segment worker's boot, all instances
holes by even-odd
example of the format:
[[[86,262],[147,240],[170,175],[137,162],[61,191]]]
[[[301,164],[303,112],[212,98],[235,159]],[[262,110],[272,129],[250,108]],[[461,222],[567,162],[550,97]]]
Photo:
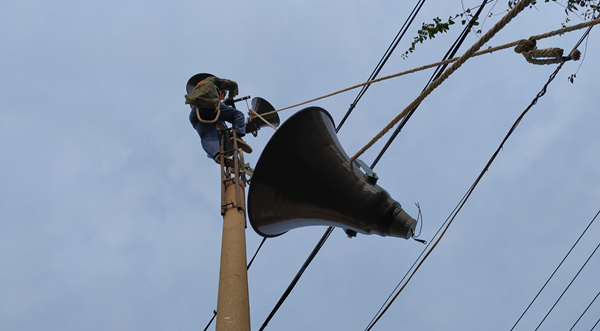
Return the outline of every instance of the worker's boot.
[[[241,148],[244,152],[249,154],[253,152],[252,148],[242,139],[243,138],[237,137],[237,144],[238,148]]]

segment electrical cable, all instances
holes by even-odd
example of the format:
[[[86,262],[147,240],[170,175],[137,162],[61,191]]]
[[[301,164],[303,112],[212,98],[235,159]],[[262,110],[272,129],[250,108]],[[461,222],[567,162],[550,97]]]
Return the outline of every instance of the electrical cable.
[[[254,255],[247,266],[247,270],[249,269],[257,255],[265,241],[266,241],[267,237],[264,237],[256,251]]]
[[[594,222],[600,213],[600,210],[591,221],[573,245],[547,280],[521,315],[510,330],[510,331],[514,330],[514,329],[530,308],[547,285],[570,254],[590,227]]]
[[[376,324],[389,308],[415,274],[420,267],[438,244],[458,214],[468,199],[483,176],[487,171],[503,147],[505,143],[512,134],[526,113],[537,103],[538,99],[545,95],[547,87],[554,79],[562,67],[564,63],[561,63],[550,76],[548,80],[543,87],[530,104],[521,114],[515,122],[495,152],[470,188],[465,195],[458,207],[455,208],[455,211],[443,230],[435,242],[416,266],[404,283],[386,306],[378,315],[367,328],[366,331],[369,331]]]
[[[573,329],[585,314],[587,311],[598,297],[600,294],[600,292],[598,292],[598,293],[586,308],[584,311],[573,325],[570,329],[569,331],[572,331]]]
[[[476,13],[465,27],[462,32],[443,58],[442,61],[446,61],[448,59],[453,58],[468,35],[486,4],[487,4],[488,0],[484,0]],[[373,169],[399,133],[421,103],[419,103],[404,117],[398,126],[371,165],[371,169]],[[439,78],[446,69],[449,63],[447,63],[438,66],[423,90],[424,91],[435,79]]]
[[[512,331],[516,326],[530,307],[550,280],[549,278],[542,288],[534,298],[533,300],[526,309],[513,326],[510,331]],[[593,26],[590,26],[573,48],[575,49],[586,39],[589,34]],[[585,233],[589,227],[594,221],[598,215],[599,211],[585,230],[575,244],[576,245]],[[570,253],[574,247],[574,245],[557,268],[550,277],[551,278]],[[560,64],[555,71],[551,77],[553,78],[564,64]],[[545,89],[549,81],[542,91],[545,93]],[[537,103],[537,98],[533,101]]]
[[[259,330],[260,331],[264,330],[264,329],[275,314],[289,295],[304,272],[319,251],[327,240],[335,227],[331,226],[327,228],[327,229],[320,240],[314,248],[313,250],[288,287],[267,318],[264,322]]]
[[[212,317],[207,325],[203,331],[207,331],[210,326],[216,317],[217,315],[217,311],[215,310],[213,310],[213,317]]]
[[[367,81],[370,81],[376,78],[391,55],[416,17],[416,16],[425,2],[425,0],[419,0],[415,6],[407,19],[394,39],[386,51]],[[353,103],[350,106],[350,107],[336,129],[337,134],[359,101],[366,92],[371,84],[368,84],[363,86]]]
[[[594,251],[592,253],[588,258],[574,277],[559,297],[539,324],[536,328],[535,331],[537,331],[561,299],[584,268],[587,264],[591,258],[600,247],[600,244],[598,244]]]

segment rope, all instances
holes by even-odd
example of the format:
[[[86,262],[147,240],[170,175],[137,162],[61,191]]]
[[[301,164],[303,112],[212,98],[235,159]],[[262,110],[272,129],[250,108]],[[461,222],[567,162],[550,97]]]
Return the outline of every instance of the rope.
[[[572,59],[576,61],[579,60],[581,53],[575,48],[568,57],[563,57],[564,49],[558,48],[537,49],[535,40],[529,39],[518,41],[514,51],[523,55],[528,62],[537,65],[544,65],[561,63]]]
[[[250,112],[251,116],[255,116],[262,120],[265,123],[271,127],[275,130],[277,131],[277,128],[274,126],[269,122],[265,119],[259,114],[252,109],[250,109]]]
[[[402,119],[411,110],[419,104],[436,88],[443,82],[463,64],[480,48],[486,43],[499,31],[506,25],[530,3],[530,0],[522,0],[511,10],[483,36],[464,54],[456,60],[450,68],[449,68],[424,91],[408,106],[397,116],[377,135],[350,159],[352,161],[359,157]]]
[[[325,95],[296,104],[265,113],[263,115],[267,115],[297,107],[303,105],[339,94],[368,85],[413,73],[439,66],[441,65],[450,64],[458,60],[458,58],[452,58],[447,60],[442,61],[426,65],[405,71],[375,79],[362,83]],[[546,33],[530,37],[529,39],[539,40],[585,28],[599,24],[600,24],[600,18],[568,27],[563,28]],[[519,40],[499,46],[491,47],[485,50],[475,52],[472,56],[478,56],[517,46]]]
[[[200,116],[199,111],[197,106],[196,108],[196,113],[197,117],[200,122],[209,124],[214,123],[219,119],[220,113],[220,105],[221,101],[219,99],[219,102],[217,108],[216,107],[217,112],[214,119],[212,120],[203,120]]]

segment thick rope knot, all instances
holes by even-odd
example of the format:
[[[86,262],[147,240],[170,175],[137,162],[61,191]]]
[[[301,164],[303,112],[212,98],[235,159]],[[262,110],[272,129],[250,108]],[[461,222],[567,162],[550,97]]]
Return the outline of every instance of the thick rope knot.
[[[517,42],[517,45],[514,50],[517,53],[523,54],[528,52],[534,49],[536,49],[536,42],[535,40],[527,39],[522,39]]]
[[[538,49],[536,46],[536,40],[532,38],[518,41],[514,51],[523,55],[528,62],[537,65],[541,65],[561,63],[571,60],[577,61],[580,57],[580,53],[578,50],[574,50],[569,56],[565,57],[563,56],[564,52],[562,48],[554,48]]]

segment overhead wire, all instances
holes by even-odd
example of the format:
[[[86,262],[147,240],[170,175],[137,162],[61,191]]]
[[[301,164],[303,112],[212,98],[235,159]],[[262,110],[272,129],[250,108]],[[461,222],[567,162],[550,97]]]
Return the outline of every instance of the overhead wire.
[[[514,329],[528,311],[533,304],[545,288],[546,286],[551,280],[562,265],[569,256],[573,250],[594,222],[600,213],[600,210],[591,221],[578,238],[562,260],[561,261],[541,288],[526,308],[524,312],[522,313],[513,326],[510,331],[514,330]]]
[[[410,275],[402,279],[406,279],[391,300],[389,300],[384,309],[381,309],[370,325],[364,330],[368,331],[371,330],[391,306],[395,300],[407,285],[427,258],[439,243],[458,214],[467,201],[470,196],[499,153],[502,150],[505,143],[515,130],[523,118],[528,112],[546,92],[548,86],[554,79],[562,67],[564,63],[560,63],[557,67],[543,87],[530,104],[521,114],[514,123],[503,140],[486,165],[477,178],[453,212],[450,219],[435,241],[428,250],[411,272],[409,268]]]
[[[527,307],[513,326],[510,331],[512,331],[520,321],[541,293],[545,287],[566,259],[582,237],[593,223],[597,217],[600,212],[599,211],[592,220],[570,250],[557,267],[546,282],[538,292],[534,298]],[[585,33],[582,36],[573,48],[573,49],[577,49],[582,42],[588,37],[591,30],[594,26],[589,26]],[[560,64],[557,69],[558,70],[563,66]],[[556,75],[557,71],[553,74]]]
[[[561,299],[568,290],[573,283],[577,278],[581,272],[595,253],[600,247],[600,242],[582,266],[562,293],[538,325],[535,330],[536,331],[540,328],[543,323],[550,314]]]
[[[586,308],[582,314],[580,316],[569,330],[569,331],[573,330],[578,323],[585,314],[589,309],[598,297],[600,294],[600,292],[598,292],[594,298]]]
[[[409,269],[400,282],[388,297],[384,303],[384,304],[379,310],[371,321],[366,329],[366,330],[370,330],[381,317],[393,302],[400,292],[398,292],[394,298],[393,298],[390,303],[390,298],[391,298],[393,294],[398,288],[406,278],[411,269],[414,268],[415,265],[419,260],[424,253],[428,249],[431,242],[430,242],[421,253],[417,258],[413,264]],[[451,214],[442,225],[440,228],[433,237],[434,238],[437,236],[443,227],[448,221],[448,220],[453,213],[456,217],[457,212],[458,214],[457,208],[458,210],[459,206],[462,208],[462,206],[470,194],[470,193],[475,187],[478,181],[476,181],[471,187],[468,191],[463,197],[459,203],[455,208]],[[527,112],[530,107],[536,103],[537,103],[537,99],[545,94],[545,91],[548,84],[553,80],[557,73],[560,68],[561,66],[562,68],[562,64],[560,64],[560,65],[551,76],[549,80],[546,84],[542,90],[530,105],[526,111],[524,112]],[[587,36],[593,25],[590,25],[587,31],[574,48],[575,50]],[[380,154],[371,167],[373,169],[379,159],[383,153],[380,153]],[[596,216],[584,231],[584,232],[581,236],[586,232],[590,225],[591,225],[598,215],[597,213]],[[403,125],[404,124],[401,124],[395,133],[394,138],[395,136],[399,130]],[[385,150],[389,144],[390,141],[389,140],[387,145],[384,148],[383,152],[385,152]],[[521,119],[520,117],[515,124],[515,125],[519,123]],[[513,127],[510,131],[509,134],[509,136],[515,127],[514,125]],[[550,279],[546,282],[542,288],[543,291],[543,289],[549,281]],[[594,328],[600,321],[599,319],[594,326]],[[591,304],[590,302],[590,306],[597,297],[599,295],[597,295],[592,302]],[[523,316],[526,313],[522,313],[524,314],[518,319],[520,320]],[[575,244],[576,246],[577,242],[582,238],[580,237]],[[529,308],[533,302],[526,308],[529,309]],[[568,256],[571,251],[570,250],[569,252],[565,258]],[[504,143],[504,141],[501,145],[500,149]],[[489,164],[488,162],[488,166],[492,161],[491,159]],[[403,123],[405,123],[406,119],[406,117],[404,122],[403,120]],[[539,292],[537,296],[536,294],[536,299],[539,294]],[[560,263],[564,262],[564,258],[563,261]],[[510,330],[514,329],[514,325],[513,328]],[[504,139],[508,138],[508,136]],[[387,305],[386,307],[386,303],[388,303]],[[494,157],[492,158],[495,158],[495,154]],[[409,113],[412,114],[412,113],[413,112]],[[393,138],[391,139],[392,141],[393,139]],[[552,277],[552,276],[550,277],[551,279]],[[577,323],[576,321],[575,325]],[[498,150],[496,153],[497,154]],[[486,171],[485,169],[484,172]],[[553,274],[556,272],[556,269],[555,272]],[[534,300],[535,302],[535,297]],[[586,310],[587,312],[587,307]],[[385,309],[384,307],[385,305]]]
[[[387,61],[390,57],[397,46],[412,23],[421,9],[426,0],[419,0],[413,9],[409,16],[392,42],[388,48],[372,73],[369,77],[367,81],[371,81],[375,79],[380,72]],[[351,104],[350,107],[340,122],[336,129],[336,133],[339,131],[362,97],[370,86],[372,84],[367,84],[362,86],[362,88],[355,99]]]
[[[247,266],[247,270],[249,269],[257,255],[267,238],[268,237],[263,237],[263,239],[259,245],[259,246]]]

